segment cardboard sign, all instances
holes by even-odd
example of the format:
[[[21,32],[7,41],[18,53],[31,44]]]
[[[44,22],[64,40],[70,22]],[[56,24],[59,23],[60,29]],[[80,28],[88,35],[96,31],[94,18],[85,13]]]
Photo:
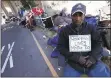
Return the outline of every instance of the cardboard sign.
[[[91,35],[69,35],[69,51],[72,52],[86,52],[91,51]]]

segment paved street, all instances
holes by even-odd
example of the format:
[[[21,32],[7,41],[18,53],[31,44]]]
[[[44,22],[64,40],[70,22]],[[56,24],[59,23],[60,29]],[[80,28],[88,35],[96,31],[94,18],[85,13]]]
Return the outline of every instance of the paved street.
[[[44,33],[42,29],[38,28],[36,28],[36,30],[32,32],[29,32],[31,31],[27,29],[19,26],[15,24],[12,25],[8,26],[7,26],[5,30],[2,30],[1,35],[1,51],[2,49],[1,56],[1,76],[4,77],[51,77],[55,75],[56,77],[57,73],[57,59],[51,58],[50,55],[53,49],[53,48],[48,46],[47,43],[47,39],[49,38],[43,38]],[[38,40],[38,44],[37,42]]]

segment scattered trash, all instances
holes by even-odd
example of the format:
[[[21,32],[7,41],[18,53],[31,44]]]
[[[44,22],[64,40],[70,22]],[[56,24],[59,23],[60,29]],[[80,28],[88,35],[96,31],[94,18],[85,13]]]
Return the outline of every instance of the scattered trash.
[[[57,69],[60,70],[60,68]]]
[[[2,29],[5,31],[6,29],[7,28]]]
[[[53,49],[53,52],[56,48],[55,46]]]
[[[15,27],[13,26],[9,27],[11,28]]]
[[[25,48],[20,48],[23,49]]]
[[[46,36],[44,34],[43,38],[46,39]]]
[[[31,72],[27,72],[26,71],[25,76],[31,76],[33,74]]]
[[[46,49],[48,48],[47,46]]]

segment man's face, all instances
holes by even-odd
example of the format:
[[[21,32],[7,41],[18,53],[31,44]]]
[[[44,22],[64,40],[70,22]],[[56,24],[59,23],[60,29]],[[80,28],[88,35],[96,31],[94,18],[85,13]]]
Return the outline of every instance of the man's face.
[[[76,12],[76,13],[72,15],[72,19],[73,23],[78,24],[76,25],[81,25],[84,19],[84,14],[80,12]]]

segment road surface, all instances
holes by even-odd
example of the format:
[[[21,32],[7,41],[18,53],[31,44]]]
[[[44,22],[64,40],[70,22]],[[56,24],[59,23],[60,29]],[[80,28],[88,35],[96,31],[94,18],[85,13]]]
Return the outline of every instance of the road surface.
[[[1,56],[1,76],[4,77],[49,77],[58,76],[58,68],[57,70],[58,64],[58,59],[54,58],[51,58],[50,55],[53,49],[53,48],[48,46],[47,43],[47,39],[49,38],[43,38],[44,33],[42,29],[37,29],[32,32],[29,32],[31,31],[27,29],[22,27],[15,24],[7,26],[2,30],[1,35],[1,51],[2,49]]]

